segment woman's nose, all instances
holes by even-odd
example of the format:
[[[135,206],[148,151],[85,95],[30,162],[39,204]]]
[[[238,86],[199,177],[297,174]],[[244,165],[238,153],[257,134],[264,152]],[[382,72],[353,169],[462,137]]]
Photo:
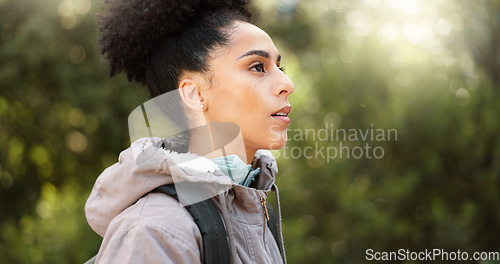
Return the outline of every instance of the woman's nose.
[[[275,93],[275,95],[285,95],[287,96],[294,92],[294,85],[292,81],[282,72],[280,77],[279,82],[276,86]]]

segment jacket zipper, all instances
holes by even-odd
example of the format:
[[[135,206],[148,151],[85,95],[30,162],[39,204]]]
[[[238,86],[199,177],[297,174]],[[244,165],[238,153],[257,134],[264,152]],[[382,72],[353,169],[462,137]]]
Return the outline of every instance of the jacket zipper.
[[[261,195],[260,192],[259,192],[256,190],[259,195],[261,203],[264,209],[264,214],[266,219],[266,223],[270,220],[269,213],[267,207],[267,201],[266,197]]]
[[[260,201],[263,208],[264,225],[263,230],[263,239],[265,248],[266,248],[265,243],[265,235],[267,223],[270,219],[269,214],[267,207],[267,200],[265,196],[261,195],[261,194],[258,190],[254,188],[260,198]],[[273,263],[272,259],[268,257],[272,264]]]

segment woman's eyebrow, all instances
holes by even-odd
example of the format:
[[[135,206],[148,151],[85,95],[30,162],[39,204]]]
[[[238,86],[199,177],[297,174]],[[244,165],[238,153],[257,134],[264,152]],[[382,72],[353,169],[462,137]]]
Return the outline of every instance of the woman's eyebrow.
[[[237,60],[238,60],[244,57],[254,55],[260,56],[269,59],[270,57],[270,56],[268,52],[263,50],[251,50],[238,57]],[[281,55],[278,55],[277,61],[280,61],[281,59]]]

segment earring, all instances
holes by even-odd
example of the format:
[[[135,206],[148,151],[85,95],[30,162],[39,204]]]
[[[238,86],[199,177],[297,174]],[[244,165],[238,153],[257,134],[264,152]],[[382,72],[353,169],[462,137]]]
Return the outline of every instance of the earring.
[[[200,105],[200,108],[203,109],[204,109],[204,105]]]

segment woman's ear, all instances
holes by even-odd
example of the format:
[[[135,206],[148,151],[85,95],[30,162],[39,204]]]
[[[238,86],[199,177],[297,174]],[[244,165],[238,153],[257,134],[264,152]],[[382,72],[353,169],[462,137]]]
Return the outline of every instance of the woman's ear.
[[[192,110],[198,110],[202,111],[206,109],[206,102],[200,91],[201,91],[201,87],[205,83],[200,83],[200,79],[198,76],[194,76],[190,74],[191,75],[184,76],[179,83],[179,92],[184,104]]]

